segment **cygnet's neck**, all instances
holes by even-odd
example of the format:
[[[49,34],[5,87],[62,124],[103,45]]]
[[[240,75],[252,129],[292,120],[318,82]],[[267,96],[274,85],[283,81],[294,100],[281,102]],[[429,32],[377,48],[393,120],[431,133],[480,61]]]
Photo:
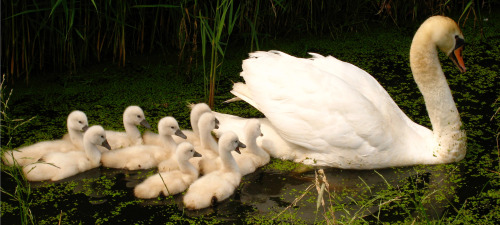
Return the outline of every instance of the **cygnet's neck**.
[[[141,134],[139,130],[135,124],[127,123],[124,120],[124,125],[125,131],[127,135],[134,143],[135,144],[143,144]]]
[[[178,160],[179,170],[184,173],[188,173],[197,177],[199,174],[197,169],[186,159],[179,159],[178,157],[177,162]]]
[[[260,157],[264,157],[268,155],[263,149],[258,146],[257,141],[258,136],[256,136],[252,134],[248,134],[245,142],[247,151],[252,154],[256,155]]]
[[[79,149],[83,149],[83,133],[78,130],[72,129],[71,130],[68,126],[68,133],[72,144],[76,146]]]
[[[170,151],[174,152],[177,147],[177,143],[176,143],[171,135],[161,135],[161,140],[164,148],[165,148]]]
[[[234,158],[231,153],[231,151],[224,150],[220,150],[219,153],[219,157],[221,158],[222,164],[221,170],[225,172],[238,172],[239,174],[239,168]]]
[[[193,132],[195,136],[199,136],[200,134],[200,130],[198,126],[199,116],[195,115],[197,116],[191,116],[190,121]]]
[[[86,153],[87,157],[91,163],[93,167],[96,167],[100,165],[101,155],[101,153],[95,144],[92,144],[92,143],[88,141],[84,141],[83,145]]]
[[[204,149],[209,149],[213,151],[214,153],[218,154],[218,145],[211,133],[211,130],[202,128],[201,130],[200,128],[200,139],[201,147]]]
[[[446,162],[453,162],[462,159],[465,155],[465,133],[461,129],[461,124],[460,117],[439,61],[436,44],[431,40],[431,36],[428,32],[419,30],[415,35],[410,50],[410,64],[414,78],[420,90],[423,95],[428,114],[432,125],[435,142],[434,154],[443,158],[439,161]]]

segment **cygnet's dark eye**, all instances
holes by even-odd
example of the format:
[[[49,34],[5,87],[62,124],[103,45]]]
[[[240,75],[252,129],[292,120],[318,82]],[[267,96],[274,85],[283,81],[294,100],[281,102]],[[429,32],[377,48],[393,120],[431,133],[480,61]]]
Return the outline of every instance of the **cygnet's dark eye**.
[[[173,126],[171,126],[171,129],[175,129],[175,127]]]
[[[141,118],[141,116],[139,115],[137,115],[137,118]]]
[[[104,139],[105,138],[102,134],[101,137],[102,138]]]
[[[78,123],[82,124],[83,122],[82,121],[78,121]]]

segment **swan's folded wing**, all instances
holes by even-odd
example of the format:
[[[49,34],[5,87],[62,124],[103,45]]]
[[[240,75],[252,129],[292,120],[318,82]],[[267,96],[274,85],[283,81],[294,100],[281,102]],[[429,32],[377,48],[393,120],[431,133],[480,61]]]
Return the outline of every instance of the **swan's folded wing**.
[[[278,130],[280,134],[285,140],[312,150],[321,151],[327,151],[333,148],[342,150],[356,150],[371,151],[387,144],[392,141],[391,132],[387,132],[387,121],[376,105],[362,93],[356,85],[347,82],[336,74],[321,67],[314,65],[314,60],[297,58],[278,52],[257,52],[251,54],[250,58],[244,61],[242,75],[245,80],[247,87],[251,94],[254,102]],[[359,74],[352,74],[353,77]]]

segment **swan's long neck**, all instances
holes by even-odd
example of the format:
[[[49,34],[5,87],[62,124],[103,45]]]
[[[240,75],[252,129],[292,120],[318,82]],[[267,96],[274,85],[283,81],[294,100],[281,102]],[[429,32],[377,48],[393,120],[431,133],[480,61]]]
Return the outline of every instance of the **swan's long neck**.
[[[410,62],[413,75],[416,82],[424,98],[426,107],[431,121],[435,140],[434,154],[439,158],[438,160],[444,163],[459,161],[465,156],[466,142],[465,132],[461,128],[462,125],[459,114],[440,64],[436,45],[431,40],[431,36],[420,30],[416,34],[411,45],[410,56]]]
[[[101,152],[100,151],[95,144],[92,144],[92,143],[88,141],[84,141],[83,145],[84,145],[85,152],[87,156],[93,167],[96,167],[100,165],[101,156]]]
[[[143,144],[141,134],[139,130],[135,124],[127,123],[124,119],[124,125],[125,131],[127,135],[130,139],[134,141],[135,144]]]

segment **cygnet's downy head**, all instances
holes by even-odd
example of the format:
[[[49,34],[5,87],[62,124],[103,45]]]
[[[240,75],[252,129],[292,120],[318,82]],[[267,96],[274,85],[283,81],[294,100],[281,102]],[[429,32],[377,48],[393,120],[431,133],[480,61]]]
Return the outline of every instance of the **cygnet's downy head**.
[[[81,111],[75,110],[68,115],[67,122],[67,126],[68,130],[72,130],[84,132],[89,128],[88,125],[88,121],[87,117],[85,113]]]
[[[264,136],[263,135],[261,132],[261,127],[260,122],[256,119],[249,119],[245,125],[244,129],[249,138],[255,139],[260,136]]]
[[[177,146],[176,152],[177,162],[186,161],[193,157],[201,157],[202,155],[194,150],[194,149],[193,145],[188,142],[183,142]]]
[[[144,112],[143,111],[140,107],[136,106],[130,106],[125,109],[123,116],[123,123],[126,124],[131,124],[136,126],[141,125],[149,129],[151,129],[150,125],[145,118]]]
[[[228,151],[226,152],[233,151],[233,150],[240,154],[241,154],[239,148],[246,148],[245,144],[240,142],[237,135],[233,132],[232,131],[228,131],[223,134],[219,140],[219,150],[221,155],[222,151]]]
[[[178,123],[173,117],[165,117],[161,119],[158,124],[158,131],[160,135],[167,136],[176,135],[184,139],[186,139],[187,138],[185,134],[180,130]]]
[[[111,150],[111,148],[108,142],[107,143],[106,135],[105,131],[102,126],[96,125],[94,125],[87,130],[84,135],[84,140],[89,142],[95,145],[102,146],[108,149],[109,150]]]
[[[208,112],[206,113],[204,113],[200,118],[198,122],[198,126],[201,130],[202,127],[209,130],[218,129],[219,122],[218,121],[212,113]]]

